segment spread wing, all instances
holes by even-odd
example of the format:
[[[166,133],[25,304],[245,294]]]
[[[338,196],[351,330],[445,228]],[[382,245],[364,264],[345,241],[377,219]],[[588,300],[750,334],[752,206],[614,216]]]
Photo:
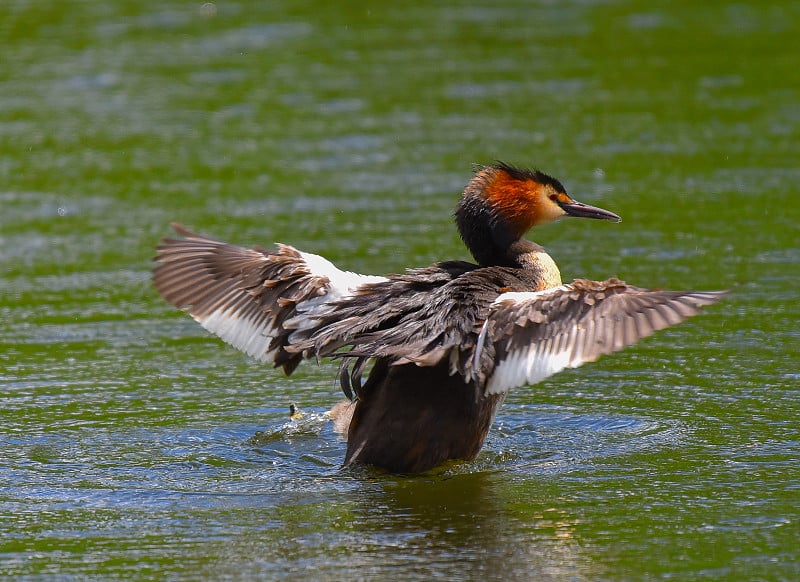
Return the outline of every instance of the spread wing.
[[[391,276],[385,281],[368,287],[333,305],[332,309],[317,319],[317,325],[305,334],[305,339],[290,348],[307,350],[322,356],[343,356],[342,385],[346,395],[360,390],[362,372],[369,358],[386,358],[394,365],[434,366],[446,359],[451,374],[459,374],[467,380],[470,376],[472,357],[481,327],[490,307],[502,289],[514,288],[528,289],[532,284],[524,270],[504,267],[480,267],[462,261],[449,261]],[[352,370],[344,373],[352,362]]]
[[[292,342],[292,333],[312,325],[316,317],[330,309],[331,303],[347,297],[363,286],[386,280],[382,277],[366,276],[340,270],[321,256],[301,252],[287,245],[277,245],[275,250],[249,249],[218,241],[195,234],[180,225],[172,225],[181,238],[165,238],[157,248],[154,282],[157,290],[168,302],[186,311],[207,330],[256,359],[282,367],[287,374],[291,373],[302,359],[303,353],[286,351]]]
[[[580,280],[545,291],[500,294],[493,303],[481,331],[474,353],[472,375],[488,394],[499,394],[519,385],[536,383],[566,368],[574,368],[626,347],[657,331],[676,324],[698,313],[701,307],[716,303],[725,292],[691,292],[648,290],[628,285],[615,279],[602,282]]]

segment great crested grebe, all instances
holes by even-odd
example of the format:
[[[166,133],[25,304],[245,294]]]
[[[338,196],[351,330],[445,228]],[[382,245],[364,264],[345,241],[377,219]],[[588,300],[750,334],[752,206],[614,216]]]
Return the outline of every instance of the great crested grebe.
[[[385,277],[361,275],[340,270],[324,258],[279,243],[274,250],[244,248],[197,235],[177,224],[172,225],[181,238],[165,238],[157,248],[154,286],[167,301],[185,310],[206,329],[253,357],[291,373],[304,358],[332,356],[343,359],[339,374],[342,390],[352,403],[338,420],[348,437],[345,466],[358,461],[396,472],[422,472],[450,459],[473,459],[480,450],[498,408],[511,388],[538,382],[559,371],[598,359],[698,313],[700,307],[716,303],[724,292],[665,291],[637,288],[614,278],[601,282],[578,279],[563,285],[557,265],[541,246],[522,238],[530,228],[569,216],[619,221],[617,214],[572,200],[560,182],[543,173],[500,163],[480,168],[465,189],[455,211],[457,230],[477,263],[447,261]],[[364,383],[361,377],[370,359],[375,362]]]

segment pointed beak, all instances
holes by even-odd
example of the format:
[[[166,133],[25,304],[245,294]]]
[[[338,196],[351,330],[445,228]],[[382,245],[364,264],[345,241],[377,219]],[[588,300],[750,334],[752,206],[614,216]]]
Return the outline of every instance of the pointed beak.
[[[570,216],[606,220],[617,222],[621,222],[621,217],[614,213],[603,209],[578,202],[574,200],[568,203],[561,203],[560,207]]]

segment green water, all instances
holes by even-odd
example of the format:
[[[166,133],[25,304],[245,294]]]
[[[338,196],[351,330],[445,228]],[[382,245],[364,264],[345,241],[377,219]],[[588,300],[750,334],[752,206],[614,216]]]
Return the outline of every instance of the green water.
[[[796,2],[566,2],[334,3],[315,1],[166,2],[6,0],[0,10],[0,576],[27,579],[277,579],[309,573],[318,579],[727,579],[792,580],[800,576],[800,226],[800,10]],[[226,347],[159,299],[149,284],[150,259],[170,220],[242,245],[284,241],[360,272],[379,274],[444,259],[467,259],[450,220],[452,209],[474,163],[498,159],[542,168],[560,178],[575,197],[619,213],[621,225],[573,220],[532,233],[558,260],[565,278],[617,276],[642,286],[733,290],[724,304],[619,354],[511,394],[479,459],[422,477],[402,478],[340,468],[345,445],[317,416],[338,399],[332,363],[306,364],[288,379]],[[286,413],[294,400],[308,415],[295,424]]]

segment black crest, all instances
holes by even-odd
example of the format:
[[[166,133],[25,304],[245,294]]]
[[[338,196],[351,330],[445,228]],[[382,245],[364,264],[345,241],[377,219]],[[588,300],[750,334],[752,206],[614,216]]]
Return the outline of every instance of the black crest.
[[[509,174],[512,178],[520,180],[532,180],[542,184],[547,184],[553,187],[557,192],[566,193],[564,186],[556,179],[538,170],[532,170],[516,166],[500,161],[495,161],[497,162],[489,167],[503,171]]]

